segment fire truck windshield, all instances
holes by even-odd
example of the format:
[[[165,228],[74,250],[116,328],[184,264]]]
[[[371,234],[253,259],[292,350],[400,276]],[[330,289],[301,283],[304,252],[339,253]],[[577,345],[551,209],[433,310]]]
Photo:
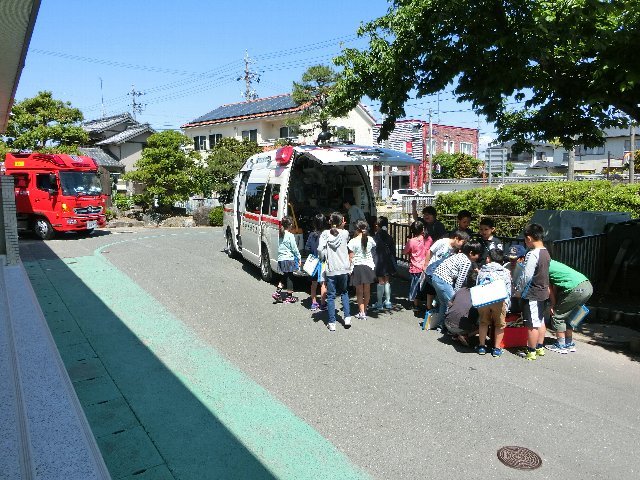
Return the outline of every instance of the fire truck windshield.
[[[60,179],[63,195],[71,195],[75,196],[84,195],[100,195],[102,192],[101,183],[98,175],[94,172],[60,172]]]

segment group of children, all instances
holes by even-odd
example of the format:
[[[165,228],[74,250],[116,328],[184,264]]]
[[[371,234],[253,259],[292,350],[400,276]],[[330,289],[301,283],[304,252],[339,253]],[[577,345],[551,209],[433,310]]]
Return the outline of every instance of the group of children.
[[[569,317],[574,309],[587,301],[593,290],[587,278],[564,264],[552,260],[543,243],[544,228],[537,224],[528,225],[524,232],[524,242],[529,251],[520,245],[511,246],[507,264],[501,241],[494,236],[495,226],[491,218],[482,218],[477,240],[472,237],[469,228],[471,214],[463,210],[458,216],[458,228],[446,235],[433,207],[425,207],[422,218],[418,217],[414,207],[414,221],[410,227],[411,235],[403,250],[409,259],[410,284],[408,298],[417,312],[420,307],[418,296],[421,291],[426,292],[428,313],[424,318],[429,327],[454,335],[461,342],[468,346],[468,336],[477,333],[479,337],[478,354],[483,355],[490,351],[495,358],[502,355],[501,343],[509,309],[520,311],[528,333],[527,347],[521,355],[529,361],[544,356],[545,316],[549,305],[557,340],[545,349],[560,353],[575,352]],[[351,317],[348,288],[354,286],[358,311],[354,316],[366,320],[370,297],[370,284],[376,283],[377,302],[371,307],[374,312],[392,308],[390,277],[396,272],[395,241],[388,231],[388,219],[380,216],[375,224],[375,235],[370,235],[368,223],[363,219],[355,219],[351,233],[345,227],[345,217],[338,211],[326,218],[322,213],[314,217],[314,230],[309,235],[304,249],[319,260],[311,276],[311,311],[328,311],[328,330],[336,331],[336,298],[341,297],[344,328],[351,328]],[[293,234],[289,231],[294,223],[289,216],[281,220],[277,263],[284,277],[273,296],[277,302],[293,303],[298,300],[293,294],[293,273],[300,268],[301,257]],[[471,286],[494,282],[504,282],[507,299],[473,309],[469,293]],[[490,350],[486,344],[488,331],[493,325],[495,345]],[[438,307],[432,309],[434,298]]]
[[[339,212],[332,213],[327,220],[321,212],[314,217],[314,231],[310,233],[304,247],[313,257],[319,260],[311,275],[311,311],[328,311],[328,330],[335,331],[336,325],[335,299],[340,297],[342,303],[343,321],[344,328],[351,328],[351,315],[348,290],[350,286],[355,288],[358,311],[354,316],[359,319],[366,319],[371,294],[370,285],[376,282],[378,302],[372,308],[379,310],[392,308],[390,276],[395,273],[396,265],[394,239],[387,233],[388,221],[387,217],[379,217],[375,227],[375,235],[370,235],[368,222],[363,218],[357,218],[357,212],[352,213],[352,202],[345,200],[344,205],[349,207],[349,216],[352,220],[350,226],[351,232],[344,228],[347,224],[344,216]],[[283,275],[283,279],[272,296],[276,302],[293,303],[298,300],[293,294],[293,273],[300,268],[301,255],[296,244],[294,235],[290,231],[294,221],[289,217],[284,217],[281,221],[278,254],[278,266]]]

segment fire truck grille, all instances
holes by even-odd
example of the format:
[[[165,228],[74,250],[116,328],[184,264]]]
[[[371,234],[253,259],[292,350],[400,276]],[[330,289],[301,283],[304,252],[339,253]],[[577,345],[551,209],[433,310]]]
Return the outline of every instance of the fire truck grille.
[[[100,206],[89,206],[85,207],[79,208],[74,208],[74,212],[77,214],[94,214],[101,213],[102,211],[102,207]]]

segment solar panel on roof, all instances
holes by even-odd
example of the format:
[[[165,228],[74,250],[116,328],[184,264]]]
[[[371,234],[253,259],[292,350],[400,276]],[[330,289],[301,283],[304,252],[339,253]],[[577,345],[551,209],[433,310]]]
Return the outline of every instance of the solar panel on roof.
[[[208,121],[252,115],[293,108],[297,106],[290,95],[282,95],[284,96],[272,97],[253,101],[221,106],[206,114],[192,121],[191,123],[196,123]]]

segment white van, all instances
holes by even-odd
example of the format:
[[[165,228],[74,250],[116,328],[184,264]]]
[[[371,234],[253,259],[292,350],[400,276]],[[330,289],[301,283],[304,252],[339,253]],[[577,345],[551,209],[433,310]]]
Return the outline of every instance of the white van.
[[[312,228],[313,217],[320,212],[326,215],[343,209],[342,200],[351,197],[369,218],[376,216],[375,200],[365,166],[396,166],[419,165],[420,161],[402,152],[370,146],[342,145],[319,146],[305,145],[296,147],[288,146],[275,150],[254,155],[247,160],[235,180],[233,202],[224,206],[223,230],[227,244],[227,252],[230,257],[241,256],[260,268],[262,279],[271,282],[274,272],[279,273],[277,262],[278,232],[281,218],[287,215],[294,217],[299,227],[297,238],[300,248]]]

